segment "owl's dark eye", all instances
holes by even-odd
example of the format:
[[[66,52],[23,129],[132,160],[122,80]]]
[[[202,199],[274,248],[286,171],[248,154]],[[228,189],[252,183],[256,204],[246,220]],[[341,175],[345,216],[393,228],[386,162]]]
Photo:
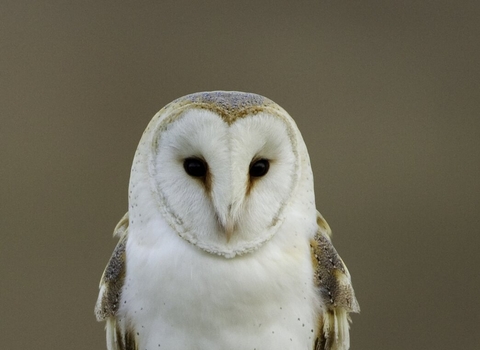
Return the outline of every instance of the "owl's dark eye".
[[[249,169],[250,176],[255,177],[261,177],[265,175],[268,171],[269,169],[269,161],[266,159],[261,159],[254,161],[250,166],[250,171]]]
[[[184,161],[183,165],[185,170],[187,174],[193,177],[203,177],[206,175],[207,171],[207,164],[202,160],[198,158],[196,158],[190,157],[192,158],[186,158]]]

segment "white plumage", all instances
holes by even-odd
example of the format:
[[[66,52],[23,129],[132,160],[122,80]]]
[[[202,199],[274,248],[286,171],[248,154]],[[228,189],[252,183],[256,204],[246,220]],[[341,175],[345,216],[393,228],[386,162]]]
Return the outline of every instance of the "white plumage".
[[[305,144],[292,118],[274,102],[256,94],[220,91],[188,95],[172,102],[155,115],[143,135],[134,158],[129,189],[129,211],[114,230],[120,240],[102,277],[96,309],[97,320],[107,320],[107,346],[109,350],[153,349],[226,350],[349,349],[348,312],[359,312],[347,269],[331,244],[329,227],[315,208],[312,173]]]

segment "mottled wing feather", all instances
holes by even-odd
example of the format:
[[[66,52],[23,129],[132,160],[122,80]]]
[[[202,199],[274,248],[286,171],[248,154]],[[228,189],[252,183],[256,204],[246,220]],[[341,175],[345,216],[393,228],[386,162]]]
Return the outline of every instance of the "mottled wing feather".
[[[128,238],[128,224],[129,218],[127,212],[116,226],[114,232],[114,237],[120,238],[105,269],[100,282],[100,290],[95,309],[95,314],[98,321],[106,321],[107,346],[108,350],[137,350],[134,332],[125,326],[125,321],[120,321],[115,317],[118,310],[125,274],[125,261],[126,257],[125,253],[126,245]]]
[[[125,274],[125,250],[128,237],[128,212],[120,221],[117,225],[114,231],[114,236],[120,238],[105,269],[100,282],[100,291],[96,306],[95,307],[95,313],[98,321],[102,321],[111,316],[114,316],[117,310]]]
[[[360,309],[354,293],[349,272],[344,263],[333,246],[330,239],[331,233],[329,226],[319,213],[317,218],[318,230],[314,238],[311,242],[311,247],[312,259],[314,267],[314,280],[320,294],[322,301],[325,306],[320,315],[319,326],[314,350],[345,350],[349,349],[349,324],[350,320],[349,313],[353,312],[358,313]]]

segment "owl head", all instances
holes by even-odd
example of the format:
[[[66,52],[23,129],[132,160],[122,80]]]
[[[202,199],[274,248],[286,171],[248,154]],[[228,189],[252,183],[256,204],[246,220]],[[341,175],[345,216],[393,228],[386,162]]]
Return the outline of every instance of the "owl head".
[[[207,252],[229,258],[256,250],[273,237],[289,214],[315,218],[313,180],[307,151],[301,135],[295,123],[285,110],[267,98],[252,93],[215,91],[191,94],[173,101],[156,114],[143,134],[135,155],[130,179],[129,198],[130,226],[145,225],[153,218],[164,220],[173,231],[183,239]],[[159,229],[157,235],[166,234]]]

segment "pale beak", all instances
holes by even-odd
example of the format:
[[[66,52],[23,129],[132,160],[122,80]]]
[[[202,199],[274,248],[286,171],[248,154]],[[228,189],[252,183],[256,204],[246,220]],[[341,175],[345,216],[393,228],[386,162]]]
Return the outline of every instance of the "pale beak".
[[[233,233],[235,224],[233,218],[230,216],[229,216],[224,227],[225,228],[225,232],[227,243],[229,242]]]
[[[236,216],[232,210],[232,205],[229,205],[227,210],[222,213],[223,212],[216,211],[216,215],[218,219],[218,221],[220,225],[223,229],[226,239],[227,243],[228,243],[233,235],[235,228],[236,223],[235,220],[235,216]]]

